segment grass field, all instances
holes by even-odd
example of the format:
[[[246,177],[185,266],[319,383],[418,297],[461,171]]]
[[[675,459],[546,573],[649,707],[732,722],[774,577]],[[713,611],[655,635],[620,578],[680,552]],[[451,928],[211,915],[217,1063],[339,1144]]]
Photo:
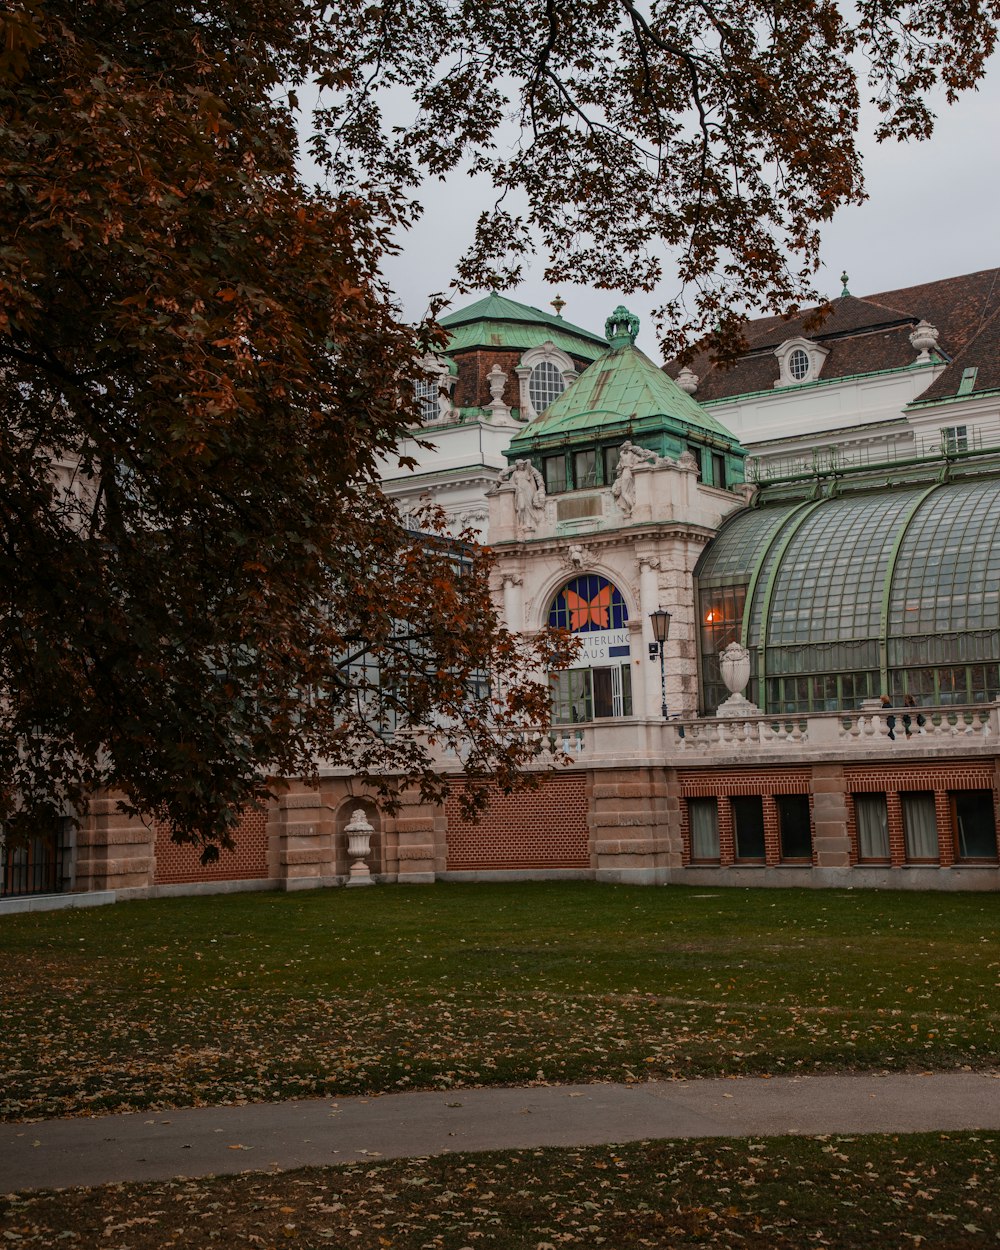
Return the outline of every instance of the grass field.
[[[350,1247],[361,1250],[625,1250],[699,1248],[795,1250],[806,1247],[978,1250],[996,1246],[1000,1232],[1000,1135],[978,1133],[637,1143],[629,1146],[466,1155],[293,1172],[68,1191],[0,1200],[0,1219],[12,1245],[80,1250],[195,1250],[214,1245],[301,1250]]]
[[[847,1069],[910,1070],[997,1065],[1000,1053],[1000,896],[833,891],[628,888],[584,883],[531,883],[515,885],[462,885],[174,899],[0,918],[1,1114],[12,1119],[113,1110],[428,1087]]]

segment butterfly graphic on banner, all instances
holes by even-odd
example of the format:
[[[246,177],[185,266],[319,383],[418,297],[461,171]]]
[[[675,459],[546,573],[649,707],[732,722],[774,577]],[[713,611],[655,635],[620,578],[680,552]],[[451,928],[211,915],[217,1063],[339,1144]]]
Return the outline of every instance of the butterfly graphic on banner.
[[[591,600],[587,600],[572,590],[567,588],[564,593],[568,611],[571,632],[577,632],[592,624],[599,629],[607,629],[609,625],[609,617],[613,587],[607,583]]]

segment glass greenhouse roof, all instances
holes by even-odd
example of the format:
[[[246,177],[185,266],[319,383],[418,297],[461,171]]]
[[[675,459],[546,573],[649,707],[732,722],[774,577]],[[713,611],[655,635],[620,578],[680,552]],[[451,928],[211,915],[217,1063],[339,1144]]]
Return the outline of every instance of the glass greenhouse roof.
[[[1000,686],[1000,477],[907,485],[832,498],[765,505],[731,518],[703,554],[696,571],[703,620],[711,620],[723,588],[746,587],[740,637],[755,657],[754,696],[764,710],[804,710],[844,706],[844,683],[830,683],[833,677],[865,668],[868,693],[956,703],[992,696]],[[705,689],[714,684],[714,655],[702,655]]]

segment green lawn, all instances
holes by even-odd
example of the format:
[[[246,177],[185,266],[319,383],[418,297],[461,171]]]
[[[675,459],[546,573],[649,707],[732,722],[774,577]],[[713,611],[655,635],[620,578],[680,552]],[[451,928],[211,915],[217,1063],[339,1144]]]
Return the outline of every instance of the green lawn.
[[[987,1133],[906,1136],[790,1138],[637,1143],[629,1146],[463,1155],[290,1172],[72,1190],[0,1200],[0,1219],[12,1246],[66,1246],[75,1250],[200,1250],[207,1246],[342,1250],[630,1250],[711,1247],[726,1250],[801,1250],[805,1247],[978,1250],[996,1246],[1000,1235],[1000,1135]]]
[[[990,1066],[1000,1062],[1000,895],[615,887],[584,883],[532,883],[515,885],[446,885],[174,899],[1,918],[0,1103],[6,1118],[421,1087],[870,1068],[894,1070]]]

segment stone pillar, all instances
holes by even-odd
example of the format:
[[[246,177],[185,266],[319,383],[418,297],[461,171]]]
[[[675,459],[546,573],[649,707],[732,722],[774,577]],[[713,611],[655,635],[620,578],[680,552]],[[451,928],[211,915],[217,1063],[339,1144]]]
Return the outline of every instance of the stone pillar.
[[[842,764],[814,764],[812,773],[814,844],[814,862],[818,868],[846,868],[851,866],[847,786]]]
[[[281,795],[269,814],[277,846],[277,873],[279,887],[288,891],[334,885],[335,867],[330,814],[318,791],[304,788]]]
[[[664,884],[668,879],[672,858],[680,859],[672,844],[668,805],[671,800],[677,805],[676,796],[671,795],[662,768],[648,768],[596,770],[591,777],[590,812],[588,818],[592,854],[597,880],[633,884]]]
[[[407,791],[401,797],[402,806],[392,822],[392,826],[397,836],[398,875],[396,880],[400,884],[428,884],[435,882],[438,853],[438,843],[442,833],[439,816],[431,805],[423,803],[418,791]]]
[[[115,797],[104,795],[91,799],[87,814],[81,821],[76,840],[76,871],[73,891],[129,890],[141,894],[153,887],[155,876],[155,829],[152,822],[123,814]]]
[[[502,577],[503,599],[503,610],[505,623],[512,632],[523,632],[525,628],[523,608],[523,576],[510,572],[503,572]]]
[[[656,645],[649,614],[660,607],[658,582],[659,558],[651,554],[639,554],[637,558],[639,569],[639,609],[641,616],[641,666],[642,680],[636,683],[638,690],[633,690],[634,714],[640,717],[654,718],[660,715],[660,673],[658,650],[655,658],[651,658],[650,645]]]

